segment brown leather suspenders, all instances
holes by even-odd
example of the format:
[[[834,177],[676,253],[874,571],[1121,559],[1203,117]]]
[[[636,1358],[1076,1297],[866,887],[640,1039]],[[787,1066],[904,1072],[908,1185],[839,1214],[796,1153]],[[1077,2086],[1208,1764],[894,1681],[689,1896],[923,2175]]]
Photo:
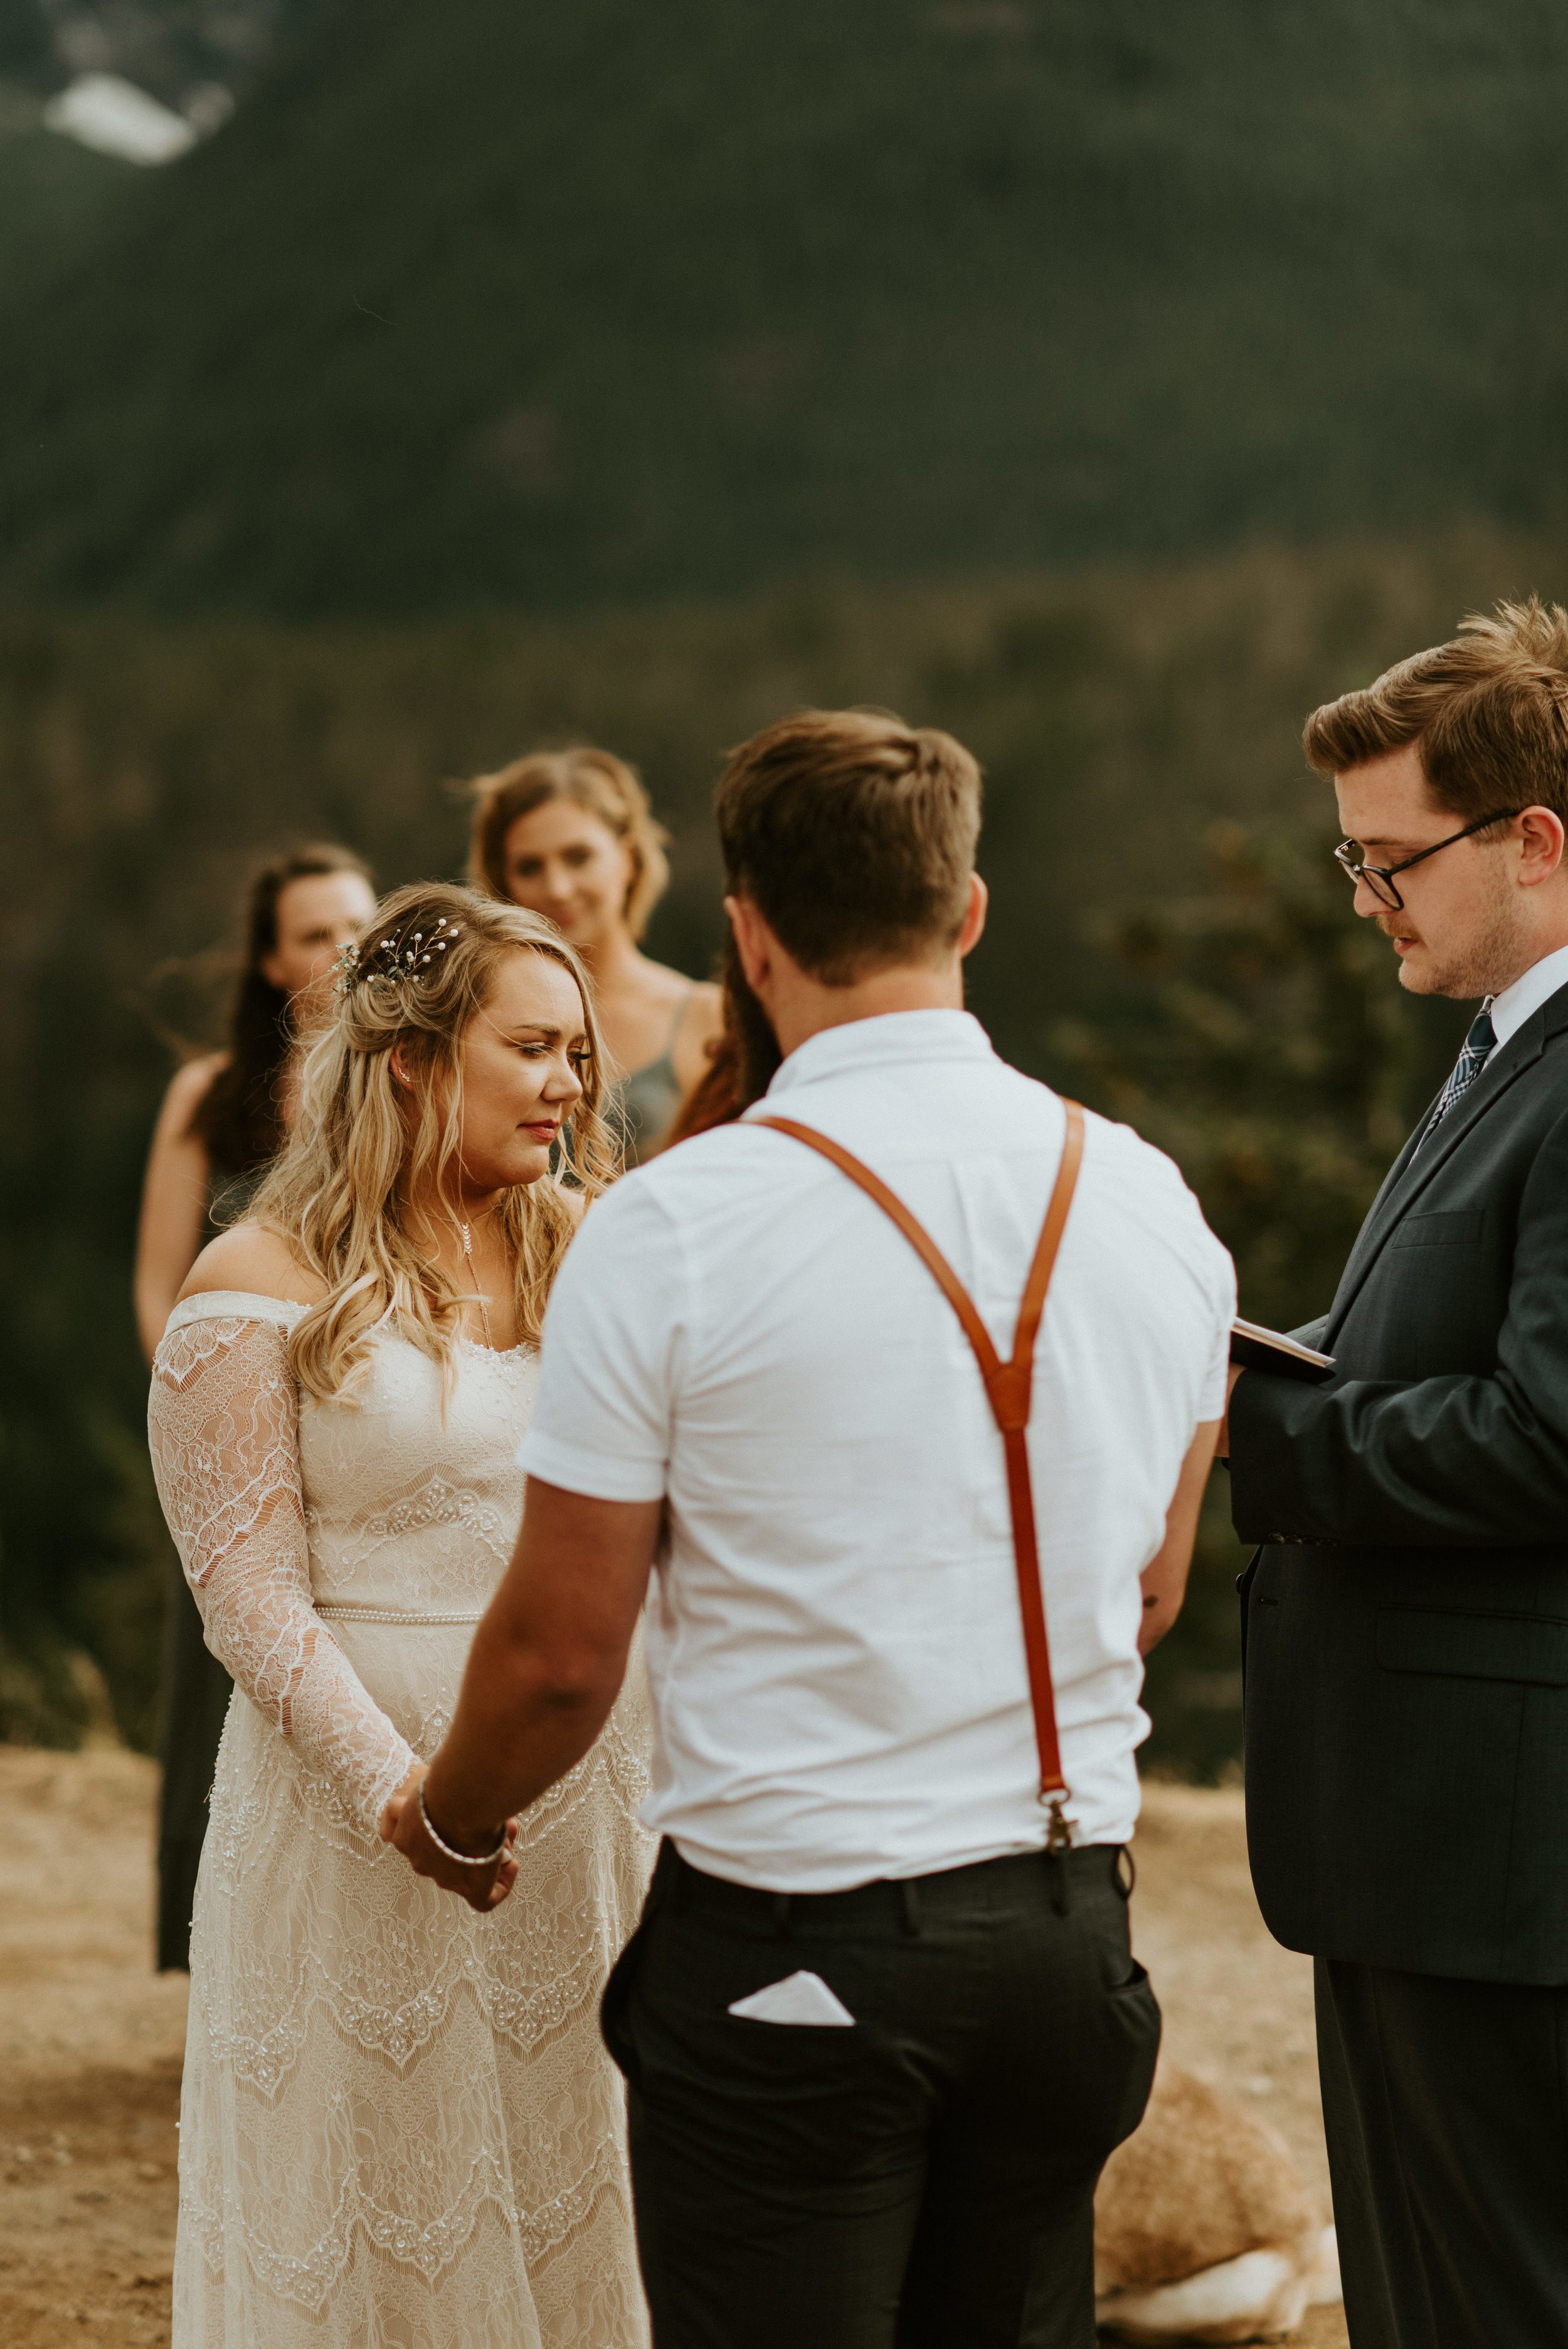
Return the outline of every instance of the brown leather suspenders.
[[[1010,1361],[1001,1361],[973,1300],[932,1238],[903,1202],[856,1157],[820,1132],[782,1117],[768,1116],[748,1121],[783,1133],[826,1156],[888,1215],[920,1256],[952,1304],[975,1353],[1005,1448],[1017,1581],[1040,1769],[1039,1799],[1049,1814],[1048,1852],[1068,1848],[1071,1835],[1061,1808],[1068,1790],[1061,1769],[1026,1440],[1036,1340],[1057,1251],[1078,1179],[1084,1144],[1084,1113],[1078,1102],[1067,1102],[1067,1142],[1023,1296]]]

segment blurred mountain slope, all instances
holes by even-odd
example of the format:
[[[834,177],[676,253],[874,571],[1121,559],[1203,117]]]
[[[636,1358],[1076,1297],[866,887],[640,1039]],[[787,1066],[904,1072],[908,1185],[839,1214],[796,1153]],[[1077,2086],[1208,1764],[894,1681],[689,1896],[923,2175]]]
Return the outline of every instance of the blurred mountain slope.
[[[319,0],[0,0],[0,78],[43,94],[55,90],[79,73],[111,73],[127,79],[173,109],[181,108],[193,88],[216,81],[231,90],[249,81],[276,40],[305,24]]]
[[[126,215],[144,194],[144,170],[45,127],[45,103],[82,73],[116,75],[177,112],[189,107],[199,129],[211,128],[259,70],[274,44],[294,37],[311,22],[319,0],[0,0],[0,311],[15,327],[19,361],[28,365],[50,311],[52,281],[73,275],[106,239],[116,246],[130,231]]]
[[[134,167],[88,150],[39,127],[37,101],[26,89],[0,85],[0,312],[8,308],[19,332],[32,333],[36,322],[28,313],[52,275],[91,254],[113,221],[117,207],[139,178]]]
[[[1179,11],[1149,0],[798,0],[786,11],[746,0],[581,0],[570,10],[531,0],[331,0],[304,37],[284,43],[222,133],[138,191],[109,233],[19,311],[0,294],[0,595],[313,616],[409,616],[485,603],[560,605],[735,588],[801,572],[891,577],[1357,530],[1409,529],[1468,512],[1532,525],[1562,510],[1568,398],[1566,19],[1539,0],[1194,0]]]

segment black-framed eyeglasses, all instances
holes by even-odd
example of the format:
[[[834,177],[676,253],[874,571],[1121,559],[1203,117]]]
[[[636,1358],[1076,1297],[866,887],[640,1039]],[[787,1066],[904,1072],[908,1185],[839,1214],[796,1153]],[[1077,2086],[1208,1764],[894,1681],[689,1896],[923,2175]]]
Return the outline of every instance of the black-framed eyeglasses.
[[[1364,881],[1376,898],[1391,910],[1404,910],[1404,899],[1395,885],[1395,876],[1448,847],[1500,821],[1514,817],[1522,812],[1520,808],[1511,808],[1481,817],[1441,841],[1391,867],[1377,867],[1367,864],[1357,841],[1346,839],[1334,852],[1335,857],[1355,885]]]

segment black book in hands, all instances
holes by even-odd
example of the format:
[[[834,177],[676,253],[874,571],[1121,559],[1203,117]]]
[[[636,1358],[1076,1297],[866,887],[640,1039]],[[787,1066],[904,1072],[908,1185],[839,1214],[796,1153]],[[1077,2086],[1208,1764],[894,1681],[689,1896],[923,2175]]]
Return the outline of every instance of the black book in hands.
[[[1230,1344],[1230,1361],[1242,1368],[1315,1382],[1331,1376],[1336,1359],[1306,1346],[1292,1337],[1239,1319],[1233,1322]]]

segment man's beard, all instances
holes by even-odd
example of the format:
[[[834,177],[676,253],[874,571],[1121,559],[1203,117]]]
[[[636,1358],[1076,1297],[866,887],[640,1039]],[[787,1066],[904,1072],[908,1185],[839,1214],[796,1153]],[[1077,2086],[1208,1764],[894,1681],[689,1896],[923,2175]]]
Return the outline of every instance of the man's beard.
[[[1518,976],[1525,947],[1524,927],[1511,885],[1499,873],[1488,911],[1490,919],[1469,941],[1446,953],[1422,932],[1421,943],[1426,951],[1425,968],[1418,970],[1401,957],[1398,979],[1407,991],[1467,1001],[1500,992]],[[1402,916],[1391,914],[1377,917],[1377,926],[1388,936],[1400,936]]]

